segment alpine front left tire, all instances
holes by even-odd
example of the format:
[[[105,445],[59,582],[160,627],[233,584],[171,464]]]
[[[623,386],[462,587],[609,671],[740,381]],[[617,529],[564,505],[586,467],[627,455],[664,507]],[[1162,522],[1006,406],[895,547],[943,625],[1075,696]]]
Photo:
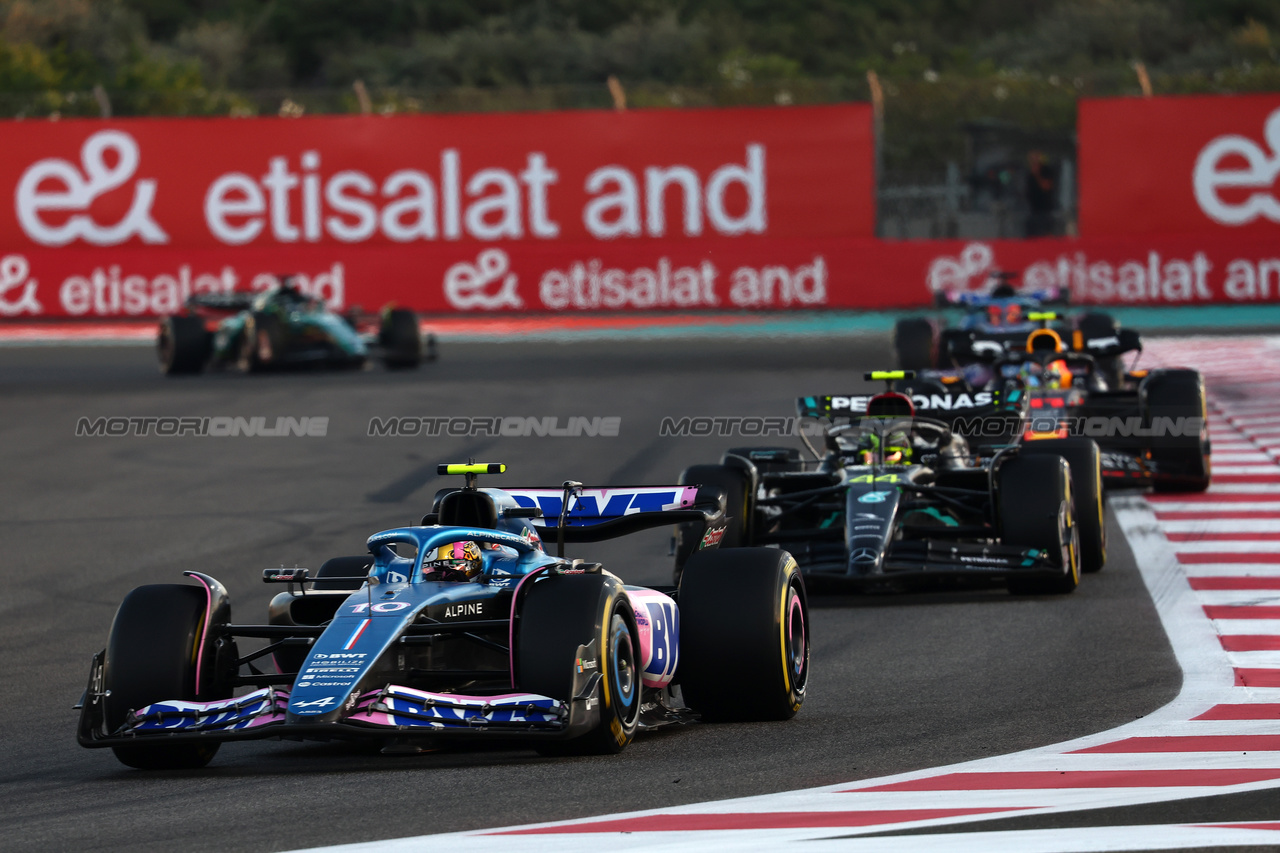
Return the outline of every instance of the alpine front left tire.
[[[516,686],[522,690],[572,703],[574,676],[580,664],[579,649],[594,642],[597,655],[595,663],[601,676],[601,699],[598,722],[586,733],[570,740],[539,743],[538,751],[545,754],[608,754],[621,752],[632,740],[639,726],[642,684],[642,665],[639,633],[630,601],[618,582],[603,574],[555,575],[534,581],[521,604],[516,639]]]

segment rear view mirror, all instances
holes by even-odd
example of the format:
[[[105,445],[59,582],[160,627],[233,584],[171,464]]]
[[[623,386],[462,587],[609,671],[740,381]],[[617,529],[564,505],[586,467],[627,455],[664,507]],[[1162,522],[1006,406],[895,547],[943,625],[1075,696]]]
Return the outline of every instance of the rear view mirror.
[[[1118,330],[1117,335],[1119,342],[1119,348],[1122,353],[1142,350],[1142,346],[1140,334],[1136,330],[1122,328]]]

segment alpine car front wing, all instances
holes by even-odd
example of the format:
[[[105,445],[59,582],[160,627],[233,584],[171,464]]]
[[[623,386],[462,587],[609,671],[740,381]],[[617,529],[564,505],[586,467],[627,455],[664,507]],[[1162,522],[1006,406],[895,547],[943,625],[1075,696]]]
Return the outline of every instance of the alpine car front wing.
[[[565,739],[580,734],[595,724],[600,705],[601,673],[579,672],[574,676],[572,701],[566,702],[530,693],[475,695],[435,693],[393,684],[348,697],[347,707],[338,718],[327,722],[288,722],[290,691],[269,686],[238,697],[206,702],[175,700],[158,702],[132,711],[118,730],[106,732],[102,686],[103,652],[94,657],[88,689],[82,702],[77,741],[84,747],[95,748],[132,745],[154,741],[227,741],[260,739],[325,740],[385,739],[389,736],[506,737],[537,739]]]

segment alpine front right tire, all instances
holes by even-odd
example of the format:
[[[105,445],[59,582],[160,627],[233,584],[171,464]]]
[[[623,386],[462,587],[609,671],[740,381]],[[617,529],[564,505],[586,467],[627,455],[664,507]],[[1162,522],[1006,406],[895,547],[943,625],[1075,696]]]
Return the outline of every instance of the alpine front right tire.
[[[110,630],[104,663],[105,721],[107,732],[114,733],[125,723],[130,712],[164,700],[202,701],[231,695],[197,683],[197,665],[206,621],[207,594],[199,587],[177,584],[159,584],[139,587],[129,593],[118,610]],[[191,769],[207,766],[218,750],[219,743],[168,743],[161,741],[112,748],[120,762],[144,770]],[[207,656],[206,665],[213,666]]]

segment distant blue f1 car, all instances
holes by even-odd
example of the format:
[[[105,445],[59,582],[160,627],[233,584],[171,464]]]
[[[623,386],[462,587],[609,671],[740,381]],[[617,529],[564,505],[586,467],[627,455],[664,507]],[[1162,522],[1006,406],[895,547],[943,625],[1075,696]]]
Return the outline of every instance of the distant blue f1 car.
[[[570,481],[561,489],[503,490],[477,487],[477,474],[502,472],[502,464],[440,465],[440,473],[466,475],[465,487],[442,490],[421,525],[383,531],[368,539],[369,556],[329,559],[312,579],[307,569],[267,569],[263,581],[290,585],[271,601],[266,625],[232,624],[227,590],[213,577],[188,571],[198,583],[140,586],[127,595],[115,617],[105,649],[94,656],[77,736],[85,747],[111,747],[124,764],[145,769],[202,767],[224,741],[259,738],[370,740],[392,750],[412,750],[442,738],[525,738],[546,753],[621,751],[641,729],[696,719],[779,720],[793,716],[804,702],[809,672],[808,606],[803,582],[791,554],[776,548],[716,549],[726,521],[723,493],[676,486],[585,490]],[[562,557],[565,542],[588,542],[673,523],[701,525],[705,545],[688,559],[679,588],[631,587],[597,564]],[[545,552],[539,530],[558,538],[557,556]],[[251,652],[240,647],[247,639],[267,642]]]

